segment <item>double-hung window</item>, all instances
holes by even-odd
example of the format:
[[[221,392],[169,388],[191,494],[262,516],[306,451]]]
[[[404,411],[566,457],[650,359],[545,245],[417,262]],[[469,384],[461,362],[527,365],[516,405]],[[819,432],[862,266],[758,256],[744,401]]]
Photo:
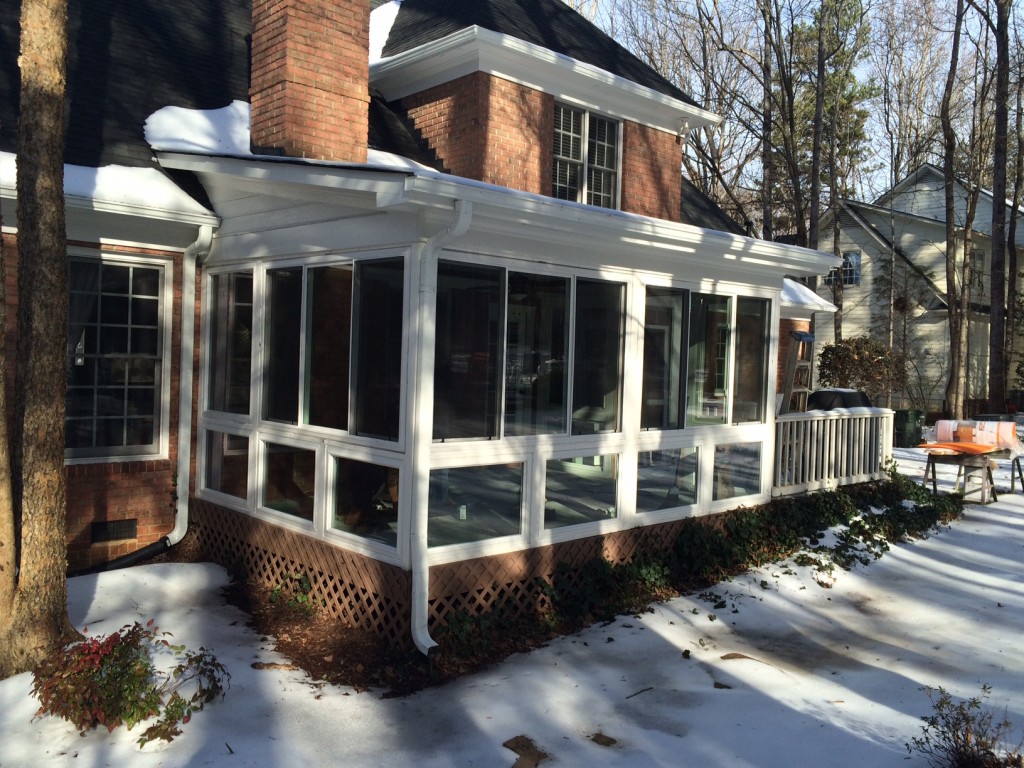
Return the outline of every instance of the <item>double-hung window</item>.
[[[619,125],[616,121],[576,108],[556,103],[553,137],[552,195],[559,199],[574,201],[607,208],[616,208],[618,204],[618,165]]]
[[[834,269],[829,272],[825,279],[825,284],[831,286],[841,282],[841,286],[859,286],[861,282],[861,253],[858,251],[849,251],[843,253],[842,257],[843,261],[842,266]]]
[[[67,352],[67,392],[65,428],[65,455],[71,459],[101,457],[151,456],[163,450],[161,431],[163,419],[162,404],[166,400],[164,360],[167,303],[164,294],[168,277],[166,264],[125,259],[71,257],[69,271],[69,314]]]

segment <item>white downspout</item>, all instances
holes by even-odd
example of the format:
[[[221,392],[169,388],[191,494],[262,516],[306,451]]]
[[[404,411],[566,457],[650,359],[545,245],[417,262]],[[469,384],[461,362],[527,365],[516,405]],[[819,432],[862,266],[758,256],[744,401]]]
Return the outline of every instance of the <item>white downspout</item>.
[[[189,487],[191,463],[192,415],[194,370],[195,286],[197,264],[209,253],[214,229],[211,225],[201,225],[197,240],[185,249],[182,270],[181,347],[179,377],[179,410],[177,447],[175,525],[166,538],[168,548],[181,542],[188,529]]]
[[[433,435],[434,361],[436,325],[437,256],[447,243],[468,231],[472,217],[472,202],[455,200],[453,216],[448,224],[423,243],[419,251],[418,284],[414,309],[416,342],[415,369],[411,378],[413,393],[411,408],[413,423],[410,464],[413,480],[410,528],[410,551],[412,574],[411,617],[413,641],[420,652],[429,657],[438,647],[429,632],[429,566],[427,554],[430,455]]]

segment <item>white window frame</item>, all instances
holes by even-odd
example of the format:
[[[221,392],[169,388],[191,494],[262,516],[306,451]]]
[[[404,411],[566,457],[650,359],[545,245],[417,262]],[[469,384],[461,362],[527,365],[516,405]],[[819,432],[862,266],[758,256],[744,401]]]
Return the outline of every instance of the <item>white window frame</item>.
[[[71,260],[93,260],[102,264],[154,268],[160,271],[160,286],[158,290],[158,302],[159,326],[158,337],[160,362],[158,366],[160,381],[155,391],[154,426],[154,441],[144,446],[122,446],[111,449],[103,448],[81,449],[65,448],[65,461],[66,465],[158,460],[168,458],[170,442],[171,377],[172,371],[172,324],[174,272],[174,264],[171,258],[148,257],[137,254],[113,252],[83,248],[68,248],[69,268]]]
[[[621,209],[621,199],[622,129],[621,121],[585,108],[561,102],[555,102],[556,119],[552,127],[552,137],[559,131],[558,110],[568,110],[581,116],[580,150],[581,156],[576,158],[556,153],[555,143],[552,138],[552,196],[561,199],[570,199],[556,194],[556,175],[555,170],[558,163],[566,163],[578,168],[578,181],[575,202],[593,205],[614,210]],[[614,167],[600,166],[596,165],[590,153],[590,141],[592,126],[594,120],[600,120],[610,124],[614,128],[615,146],[615,154]],[[589,172],[593,169],[612,174],[613,178],[611,205],[602,205],[590,202]]]

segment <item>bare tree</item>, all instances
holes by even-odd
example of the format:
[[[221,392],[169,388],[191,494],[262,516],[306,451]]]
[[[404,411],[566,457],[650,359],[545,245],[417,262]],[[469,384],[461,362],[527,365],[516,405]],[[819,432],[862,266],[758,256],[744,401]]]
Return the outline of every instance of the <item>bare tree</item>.
[[[63,194],[63,104],[66,74],[67,0],[21,0],[21,77],[17,173],[19,294],[15,394],[10,445],[11,504],[0,508],[0,547],[2,551],[0,585],[0,678],[29,669],[55,646],[75,635],[67,619],[66,595],[65,486],[63,447],[68,290]]]

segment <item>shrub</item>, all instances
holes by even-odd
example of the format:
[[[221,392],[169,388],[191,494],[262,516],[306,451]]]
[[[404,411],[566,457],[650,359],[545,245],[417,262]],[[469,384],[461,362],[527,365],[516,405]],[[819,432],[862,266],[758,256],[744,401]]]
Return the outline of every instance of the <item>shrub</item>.
[[[925,688],[933,709],[933,714],[923,717],[922,736],[913,738],[907,746],[908,752],[918,751],[925,755],[930,765],[940,768],[996,768],[1021,765],[1020,745],[1008,751],[1003,745],[1013,726],[1005,716],[997,720],[992,712],[983,706],[983,702],[990,694],[990,686],[984,685],[980,696],[958,702],[943,688]],[[1001,750],[1005,756],[998,755]]]
[[[179,726],[189,721],[193,712],[201,710],[218,695],[223,697],[230,674],[209,649],[189,650],[169,643],[169,633],[161,633],[151,619],[145,627],[137,622],[105,637],[91,637],[62,649],[41,663],[33,672],[32,693],[41,701],[37,715],[52,714],[71,722],[82,734],[100,724],[111,731],[123,724],[129,729],[152,716],[160,715],[159,720],[144,731],[138,742],[140,746],[154,739],[170,741],[182,732]],[[179,662],[167,673],[157,671],[151,654],[155,648],[166,648]],[[194,683],[194,693],[187,699],[179,692],[188,683]]]

